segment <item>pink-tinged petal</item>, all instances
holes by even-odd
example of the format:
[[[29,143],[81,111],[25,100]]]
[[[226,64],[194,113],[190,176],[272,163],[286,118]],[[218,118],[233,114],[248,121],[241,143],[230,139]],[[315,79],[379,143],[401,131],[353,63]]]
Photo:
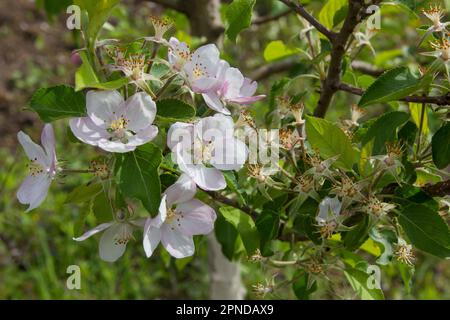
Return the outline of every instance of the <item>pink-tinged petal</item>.
[[[108,222],[110,223],[103,223],[88,231],[79,237],[73,238],[73,240],[78,241],[83,241],[92,236],[108,228],[114,224],[113,222]]]
[[[214,141],[214,147],[213,156],[211,160],[211,164],[216,168],[220,170],[238,170],[242,168],[246,161],[248,155],[248,151],[247,147],[244,142],[236,138],[233,137]]]
[[[168,206],[172,206],[174,204],[185,202],[192,199],[195,195],[197,190],[195,182],[186,174],[182,174],[176,182],[172,185],[167,188],[164,193],[167,197],[167,202]]]
[[[242,86],[240,90],[240,92],[239,96],[244,97],[248,97],[253,96],[257,89],[257,82],[252,80],[248,78],[245,78]]]
[[[202,94],[203,97],[205,102],[208,106],[210,108],[215,111],[228,115],[230,115],[231,114],[229,110],[225,107],[218,95],[214,92],[208,92]]]
[[[167,144],[169,148],[173,151],[176,145],[180,143],[184,148],[188,148],[192,146],[194,139],[194,125],[190,123],[175,122],[170,128],[167,135]]]
[[[107,134],[106,130],[97,126],[90,118],[86,117],[80,118],[74,118],[70,120],[69,124],[73,134],[81,141],[88,144],[92,145],[97,146],[100,141],[108,139],[109,135]]]
[[[121,115],[117,113],[125,100],[123,98],[118,91],[112,90],[110,91],[89,91],[86,96],[86,103],[87,113],[90,119],[98,126],[102,128],[107,128],[113,120],[117,119]]]
[[[33,142],[30,137],[21,131],[17,134],[18,139],[29,159],[38,163],[46,167],[50,167],[51,163],[50,159],[47,156],[42,147]]]
[[[151,223],[146,223],[145,227],[144,228],[143,247],[147,257],[151,257],[154,251],[157,247],[159,244],[161,240],[161,230],[158,228],[152,226]]]
[[[139,92],[127,99],[127,100],[121,109],[121,114],[128,120],[127,129],[132,131],[137,132],[142,129],[147,128],[154,121],[156,114],[156,104],[148,94],[144,92]]]
[[[41,142],[47,155],[47,158],[51,160],[53,164],[56,162],[55,143],[55,138],[53,128],[51,124],[46,124],[43,129],[41,136]]]
[[[99,254],[101,259],[108,262],[114,262],[120,258],[124,254],[126,247],[126,242],[121,242],[117,241],[121,236],[125,232],[129,232],[122,229],[125,228],[132,228],[126,224],[120,223],[114,224],[105,231],[100,239],[99,246]]]
[[[221,172],[215,168],[208,168],[201,164],[197,165],[186,165],[184,172],[188,174],[201,189],[206,190],[213,191],[222,190],[226,188],[226,182],[222,172]]]
[[[190,82],[189,80],[190,86],[193,92],[201,94],[201,93],[205,93],[212,90],[217,84],[216,80],[214,77],[206,76],[199,78],[192,79],[194,77],[191,72]]]
[[[98,143],[98,147],[108,152],[119,153],[124,153],[136,150],[136,146],[131,144],[125,144],[119,141],[100,140]]]
[[[214,210],[210,207],[197,199],[194,199],[187,202],[180,203],[176,208],[177,212],[181,212],[183,216],[180,220],[180,225],[178,229],[185,235],[188,236],[204,234],[208,234],[212,231],[214,227],[214,223],[216,219],[216,214]]]
[[[139,146],[144,144],[152,140],[157,136],[158,132],[158,128],[153,125],[151,125],[146,128],[139,131],[134,135],[128,138],[128,142],[127,145],[132,146]]]
[[[219,66],[220,56],[220,52],[216,45],[212,44],[208,44],[200,47],[193,53],[192,58],[192,62],[195,66],[195,64],[201,65],[203,69],[209,77],[215,77],[217,70]]]
[[[263,95],[258,95],[256,96],[240,97],[234,98],[229,100],[229,102],[238,104],[243,105],[247,105],[263,99],[267,96]]]
[[[24,181],[19,188],[17,193],[17,197],[20,203],[25,204],[29,204],[29,207],[26,212],[30,211],[38,207],[45,199],[48,193],[49,188],[51,184],[52,179],[46,174],[45,173],[26,177]]]
[[[163,245],[169,253],[171,255],[176,258],[184,258],[193,255],[195,251],[195,247],[194,242],[192,236],[186,236],[179,232],[171,229],[169,225],[164,225],[161,231],[161,241]]]
[[[244,82],[244,77],[240,71],[236,68],[231,67],[226,70],[225,77],[226,90],[224,90],[223,95],[225,99],[230,99],[239,96],[241,88]]]

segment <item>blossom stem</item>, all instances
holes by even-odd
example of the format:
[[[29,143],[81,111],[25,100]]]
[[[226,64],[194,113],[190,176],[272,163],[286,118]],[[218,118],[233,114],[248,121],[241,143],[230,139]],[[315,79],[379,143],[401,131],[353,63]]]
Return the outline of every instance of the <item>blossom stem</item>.
[[[156,94],[156,95],[155,99],[158,100],[166,90],[174,79],[177,77],[177,74],[173,74],[172,76],[168,78],[163,86]]]
[[[95,171],[91,169],[62,169],[61,172],[62,173],[70,174],[75,173],[94,173]]]

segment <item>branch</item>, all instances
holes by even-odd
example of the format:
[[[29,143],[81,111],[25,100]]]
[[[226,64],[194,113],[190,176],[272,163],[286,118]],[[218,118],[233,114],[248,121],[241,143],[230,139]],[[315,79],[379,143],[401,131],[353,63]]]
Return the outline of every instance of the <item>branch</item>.
[[[283,72],[288,71],[296,65],[299,63],[296,59],[286,59],[281,61],[270,64],[264,65],[255,70],[252,74],[251,79],[256,80],[254,81],[259,81],[269,77],[274,74]]]
[[[252,25],[259,25],[267,23],[272,21],[277,20],[292,13],[292,10],[288,9],[288,10],[282,12],[278,14],[270,16],[265,16],[259,17],[255,19],[252,21]]]
[[[331,58],[327,76],[322,82],[322,89],[318,104],[313,114],[318,117],[324,117],[327,111],[334,93],[337,91],[337,86],[340,82],[342,61],[346,51],[347,44],[355,28],[361,20],[362,14],[362,9],[364,9],[364,2],[360,0],[349,0],[349,6],[347,15],[340,31],[332,41],[332,50],[330,54]]]
[[[386,70],[380,69],[368,63],[363,61],[356,60],[351,63],[351,67],[355,70],[360,72],[374,77],[378,77],[382,75],[385,71]]]
[[[446,180],[433,184],[427,184],[424,186],[420,188],[420,189],[428,195],[432,197],[442,197],[450,194],[450,180]],[[395,190],[399,185],[396,183],[392,183],[383,188],[382,193],[385,194],[394,194]]]
[[[450,93],[439,96],[420,96],[414,95],[405,97],[398,100],[400,101],[409,102],[434,104],[440,106],[445,106],[450,105]],[[335,87],[339,90],[351,93],[355,95],[361,96],[364,94],[364,90],[350,85],[345,83],[340,83]]]
[[[336,34],[333,32],[329,30],[317,20],[317,19],[307,12],[303,5],[294,3],[290,0],[279,0],[289,7],[295,12],[301,16],[306,20],[313,26],[321,33],[331,40],[335,38]]]
[[[240,205],[237,201],[230,199],[223,195],[218,192],[212,191],[205,191],[209,196],[215,200],[227,205],[237,208],[246,213],[252,217],[252,219],[256,221],[256,219],[258,215],[256,211],[255,211],[251,208],[245,205]]]

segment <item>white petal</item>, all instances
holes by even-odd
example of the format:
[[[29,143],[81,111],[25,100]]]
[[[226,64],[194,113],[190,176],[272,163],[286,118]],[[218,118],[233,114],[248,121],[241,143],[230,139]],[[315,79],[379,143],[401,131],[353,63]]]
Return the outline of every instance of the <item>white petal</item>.
[[[99,245],[99,253],[101,259],[110,262],[114,262],[120,258],[124,254],[126,247],[126,243],[118,243],[117,240],[120,236],[123,231],[122,228],[129,228],[130,226],[121,223],[117,223],[108,228],[103,234],[100,240]]]
[[[17,197],[20,203],[25,204],[29,204],[29,207],[26,212],[30,211],[38,207],[45,199],[48,193],[49,188],[51,184],[52,179],[46,174],[40,174],[35,176],[27,176],[24,181],[21,185],[17,193]]]
[[[17,134],[18,139],[29,159],[38,163],[48,168],[51,164],[48,157],[47,156],[42,147],[33,142],[30,137],[21,131]]]
[[[234,123],[232,118],[223,114],[219,113],[211,117],[202,118],[195,127],[196,134],[204,141],[207,142],[217,139],[223,139],[226,137],[232,137],[234,134]]]
[[[147,127],[152,124],[155,118],[156,114],[156,104],[148,94],[144,92],[139,92],[128,98],[121,110],[124,116],[128,121],[127,129],[136,132]]]
[[[137,146],[142,145],[152,140],[157,136],[158,132],[158,127],[157,127],[153,125],[149,125],[148,127],[143,129],[139,131],[134,135],[128,138],[128,142],[127,145],[132,146]]]
[[[194,125],[190,123],[177,122],[170,126],[167,136],[167,145],[172,151],[179,142],[186,148],[192,146],[194,139]]]
[[[152,256],[152,255],[154,251],[157,247],[161,240],[161,230],[158,228],[153,227],[150,223],[147,228],[147,224],[144,230],[143,245],[146,256],[148,257]]]
[[[111,121],[117,119],[119,110],[124,101],[123,97],[122,97],[118,91],[113,90],[111,91],[89,91],[86,96],[86,103],[87,113],[89,117],[96,125],[106,129],[110,125]]]
[[[167,215],[167,204],[166,195],[163,195],[163,197],[161,199],[160,205],[158,210],[158,214],[155,218],[148,220],[147,219],[146,225],[147,227],[147,224],[151,224],[154,227],[159,228],[162,226],[166,219]]]
[[[243,167],[246,161],[248,153],[247,147],[244,142],[238,139],[232,137],[227,139],[218,140],[214,141],[214,146],[213,157],[211,160],[211,164],[216,168],[220,170],[238,170]]]
[[[43,129],[41,136],[41,141],[42,145],[44,148],[48,159],[52,160],[52,163],[56,162],[55,143],[55,138],[53,128],[51,124],[46,124]]]
[[[214,92],[208,92],[202,94],[203,97],[205,102],[208,106],[210,108],[215,111],[228,115],[232,114],[230,112],[224,105],[217,94]]]
[[[176,182],[172,185],[167,188],[164,192],[167,198],[167,202],[168,206],[172,206],[174,204],[185,202],[192,199],[195,195],[197,190],[195,182],[186,174],[182,174]]]
[[[177,212],[183,213],[183,218],[180,219],[180,224],[179,229],[183,234],[188,236],[204,234],[208,234],[212,231],[214,227],[214,223],[216,219],[216,214],[214,210],[210,207],[197,199],[194,199],[187,202],[180,203],[176,208]]]
[[[197,165],[191,164],[184,167],[185,171],[194,181],[201,189],[213,191],[222,190],[226,188],[226,182],[222,172],[215,168],[208,168],[201,164]]]
[[[124,153],[132,151],[136,149],[136,146],[131,144],[125,144],[119,141],[102,140],[98,142],[98,146],[104,150],[109,152],[120,153]]]
[[[192,236],[186,236],[179,232],[175,230],[171,230],[169,226],[164,225],[161,231],[162,233],[161,241],[163,245],[166,249],[173,257],[178,258],[184,258],[193,255],[195,251],[195,247],[194,242]]]
[[[243,86],[244,82],[244,77],[240,71],[236,68],[229,68],[226,70],[225,79],[225,86],[224,90],[225,92],[224,96],[226,100],[231,98],[238,97],[240,94],[241,87]]]
[[[86,117],[80,118],[74,118],[70,120],[69,124],[71,129],[73,133],[79,140],[83,142],[94,146],[98,145],[99,141],[106,140],[108,137],[106,130],[97,126],[90,118]]]
[[[108,222],[110,223],[103,223],[88,231],[79,237],[73,238],[73,240],[78,241],[83,241],[92,236],[104,230],[114,224],[113,222]]]
[[[240,90],[240,96],[243,97],[248,97],[253,96],[256,91],[257,87],[257,82],[252,80],[248,78],[246,78],[245,77],[244,82]]]

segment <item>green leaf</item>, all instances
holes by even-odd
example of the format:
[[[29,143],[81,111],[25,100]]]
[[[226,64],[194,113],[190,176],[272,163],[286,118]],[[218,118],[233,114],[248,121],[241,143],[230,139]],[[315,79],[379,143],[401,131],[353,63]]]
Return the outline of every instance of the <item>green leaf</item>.
[[[88,184],[79,186],[72,190],[68,195],[65,201],[65,203],[82,203],[90,200],[102,191],[102,187],[101,183],[90,183]]]
[[[31,109],[38,113],[41,119],[45,122],[51,122],[59,119],[85,116],[86,112],[86,104],[85,95],[81,92],[75,92],[73,88],[63,85],[58,86],[38,89],[33,95],[29,104]]]
[[[450,163],[450,122],[446,122],[434,135],[432,138],[432,152],[433,160],[437,168],[442,169],[446,168]]]
[[[231,41],[235,42],[238,34],[244,29],[248,28],[251,24],[252,14],[253,8],[257,0],[235,0],[226,8],[225,17],[227,24],[226,30],[225,32],[227,36]]]
[[[376,228],[372,228],[369,233],[370,238],[382,247],[382,254],[377,258],[377,263],[381,265],[388,265],[391,261],[394,253],[393,244],[397,242],[397,238],[394,232],[390,230],[377,230]]]
[[[294,293],[299,300],[309,300],[312,293],[314,293],[317,289],[317,283],[315,280],[311,280],[309,274],[302,271],[299,271],[304,273],[298,277],[298,273],[293,276],[297,279],[296,280],[292,285]]]
[[[92,210],[96,218],[98,224],[112,221],[114,218],[114,214],[115,214],[111,200],[108,196],[106,186],[103,186],[103,191],[98,194],[94,199],[92,203]]]
[[[358,156],[358,152],[353,148],[350,140],[338,126],[326,120],[319,118],[308,116],[306,116],[306,131],[308,139],[312,147],[318,149],[322,158],[327,159],[338,155],[339,157],[334,164],[338,167],[349,170],[351,170],[353,165],[357,160]]]
[[[227,186],[237,197],[239,204],[246,204],[246,201],[239,189],[238,183],[234,171],[223,171],[223,173]]]
[[[226,221],[230,223],[235,227],[239,234],[245,247],[248,256],[252,256],[259,247],[259,234],[254,222],[251,217],[251,216],[245,213],[240,210],[230,206],[225,206],[218,209]]]
[[[321,239],[319,231],[318,233],[317,223],[315,219],[316,217],[319,204],[317,201],[312,198],[308,198],[303,202],[299,206],[294,202],[290,210],[291,214],[297,215],[294,221],[294,228],[296,232],[300,235],[305,235],[312,241],[316,244],[320,244],[322,242]],[[301,199],[297,199],[300,201]]]
[[[270,210],[265,210],[256,218],[256,226],[259,233],[260,240],[260,244],[261,252],[263,256],[269,256],[273,254],[273,252],[268,245],[270,241],[276,238],[278,234],[280,220],[279,215],[276,211]]]
[[[114,90],[120,88],[125,85],[128,84],[129,80],[128,78],[124,77],[118,79],[103,83],[101,83],[96,74],[88,59],[86,52],[80,52],[80,57],[82,61],[82,64],[76,72],[75,75],[75,91],[79,91],[86,88],[92,88],[106,90]]]
[[[404,112],[396,111],[386,113],[377,118],[370,126],[366,134],[362,140],[362,146],[374,139],[372,151],[372,155],[386,154],[385,144],[389,141],[394,141],[396,137],[397,128],[404,124],[409,118],[409,114]]]
[[[401,210],[398,220],[400,224],[403,228],[409,239],[414,246],[423,251],[441,258],[450,258],[450,234],[448,226],[439,214],[426,206],[418,204],[410,204]]]
[[[107,20],[113,7],[119,3],[119,0],[94,0],[96,1],[88,0],[74,0],[74,4],[78,5],[83,10],[87,11],[89,21],[87,29],[85,32],[87,38],[90,45],[94,44],[97,38],[98,34],[101,29],[103,25]]]
[[[375,81],[365,92],[359,101],[358,105],[362,107],[377,103],[380,103],[398,100],[415,92],[420,87],[420,79],[411,73],[408,67],[400,67],[398,68],[392,69],[386,72]]]
[[[375,287],[369,287],[372,280],[368,278],[372,276],[371,275],[359,269],[347,266],[344,271],[345,275],[352,287],[358,295],[362,300],[384,300],[384,295],[382,290]]]
[[[411,115],[411,117],[418,128],[420,128],[421,116],[423,105],[419,103],[409,103],[409,108]],[[425,105],[424,107],[425,109],[423,121],[422,135],[425,137],[427,136],[429,132],[428,123],[428,115],[426,111],[427,107]]]
[[[354,226],[351,230],[342,233],[342,239],[346,248],[349,250],[353,251],[357,249],[366,241],[368,237],[368,233],[370,225],[370,219],[368,215],[364,215],[359,223]]]
[[[329,29],[331,29],[335,26],[342,22],[345,17],[345,13],[348,7],[347,0],[328,0],[326,4],[322,8],[318,16],[321,23]]]
[[[161,191],[160,182],[158,171],[159,166],[162,160],[162,155],[160,149],[151,143],[148,143],[136,149],[135,151],[126,153],[121,156],[118,173],[118,186],[124,196],[139,199],[147,211],[153,216],[157,214],[160,202],[160,195]]]
[[[91,207],[92,203],[90,202],[85,202],[80,209],[78,217],[75,220],[73,228],[73,233],[75,237],[81,236],[83,234],[84,230],[85,223],[88,216],[91,212]]]
[[[236,228],[221,215],[216,218],[214,230],[216,237],[218,241],[221,245],[222,253],[230,260],[232,260],[237,250],[239,238],[239,234]]]
[[[272,41],[268,44],[264,50],[264,58],[266,62],[270,62],[284,58],[298,53],[302,51],[298,49],[286,46],[283,41],[279,40],[275,40],[277,41]]]
[[[156,102],[157,108],[157,116],[171,121],[186,120],[192,119],[195,115],[195,111],[194,107],[180,100],[176,99],[164,99]]]

